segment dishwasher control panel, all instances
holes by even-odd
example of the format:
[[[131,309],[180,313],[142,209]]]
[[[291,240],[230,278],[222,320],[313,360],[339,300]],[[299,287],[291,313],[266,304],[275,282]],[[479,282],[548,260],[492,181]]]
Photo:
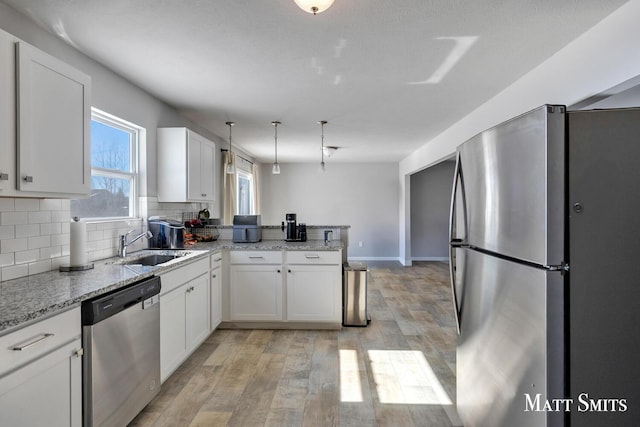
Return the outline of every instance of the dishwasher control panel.
[[[99,296],[93,299],[83,302],[82,307],[82,321],[83,325],[92,325],[116,314],[130,307],[159,295],[161,287],[160,277],[154,276],[130,285]],[[146,305],[149,306],[155,303],[153,302]]]

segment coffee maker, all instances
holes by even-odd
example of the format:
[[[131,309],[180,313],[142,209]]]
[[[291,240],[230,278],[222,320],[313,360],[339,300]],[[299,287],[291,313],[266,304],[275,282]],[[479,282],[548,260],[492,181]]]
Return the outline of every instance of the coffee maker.
[[[307,237],[306,224],[301,223],[297,225],[297,215],[294,213],[289,213],[285,215],[286,229],[286,236],[285,240],[293,242],[296,241],[306,241]],[[285,227],[285,223],[283,221],[283,232]]]

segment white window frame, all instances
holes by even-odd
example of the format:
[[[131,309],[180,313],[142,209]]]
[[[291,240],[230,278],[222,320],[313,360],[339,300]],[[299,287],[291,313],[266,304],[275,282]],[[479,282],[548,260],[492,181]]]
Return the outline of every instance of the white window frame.
[[[138,152],[140,145],[141,134],[144,132],[144,128],[96,108],[92,107],[91,120],[96,121],[108,126],[121,130],[130,134],[129,155],[130,163],[128,172],[118,170],[95,167],[92,164],[91,171],[91,177],[98,176],[119,179],[128,180],[130,184],[129,201],[129,215],[117,217],[103,217],[87,218],[88,220],[103,221],[137,218],[139,210],[138,203],[138,193],[139,171]]]

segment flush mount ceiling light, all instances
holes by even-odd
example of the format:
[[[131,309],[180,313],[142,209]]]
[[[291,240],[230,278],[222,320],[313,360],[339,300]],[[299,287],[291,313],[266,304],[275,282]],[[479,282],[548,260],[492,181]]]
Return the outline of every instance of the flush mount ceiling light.
[[[306,12],[316,14],[324,11],[330,7],[334,2],[334,0],[294,0],[299,7]]]
[[[233,127],[235,123],[231,121],[225,122],[225,124],[229,126],[229,161],[226,166],[226,173],[229,174],[234,174],[235,172],[235,167],[233,163],[232,156],[232,127]]]
[[[324,152],[325,154],[324,139],[324,125],[328,122],[323,120],[318,122],[321,126],[321,157],[320,170],[324,172],[325,171]]]
[[[274,136],[275,144],[275,157],[274,162],[272,168],[272,174],[280,174],[280,166],[278,162],[277,155],[277,127],[282,123],[278,121],[273,121],[272,124],[274,126],[275,130],[275,138]]]
[[[322,149],[325,156],[330,157],[336,152],[339,147],[333,146],[324,146],[323,149]]]

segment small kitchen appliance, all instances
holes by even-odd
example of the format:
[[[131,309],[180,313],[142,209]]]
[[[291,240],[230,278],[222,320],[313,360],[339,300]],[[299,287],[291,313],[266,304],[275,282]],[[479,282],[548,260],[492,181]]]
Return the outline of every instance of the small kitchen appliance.
[[[233,234],[232,238],[234,243],[253,243],[261,241],[262,235],[261,219],[260,215],[234,215],[233,224]]]
[[[297,224],[297,214],[293,213],[289,213],[285,215],[286,225],[286,236],[285,240],[290,242],[301,241],[306,241],[307,237],[306,224],[303,223]]]
[[[184,249],[184,225],[179,221],[168,219],[161,219],[157,217],[151,217],[148,221],[149,230],[153,235],[149,240],[149,249]]]
[[[289,213],[285,215],[286,225],[286,240],[288,241],[297,239],[297,215],[294,213]]]

